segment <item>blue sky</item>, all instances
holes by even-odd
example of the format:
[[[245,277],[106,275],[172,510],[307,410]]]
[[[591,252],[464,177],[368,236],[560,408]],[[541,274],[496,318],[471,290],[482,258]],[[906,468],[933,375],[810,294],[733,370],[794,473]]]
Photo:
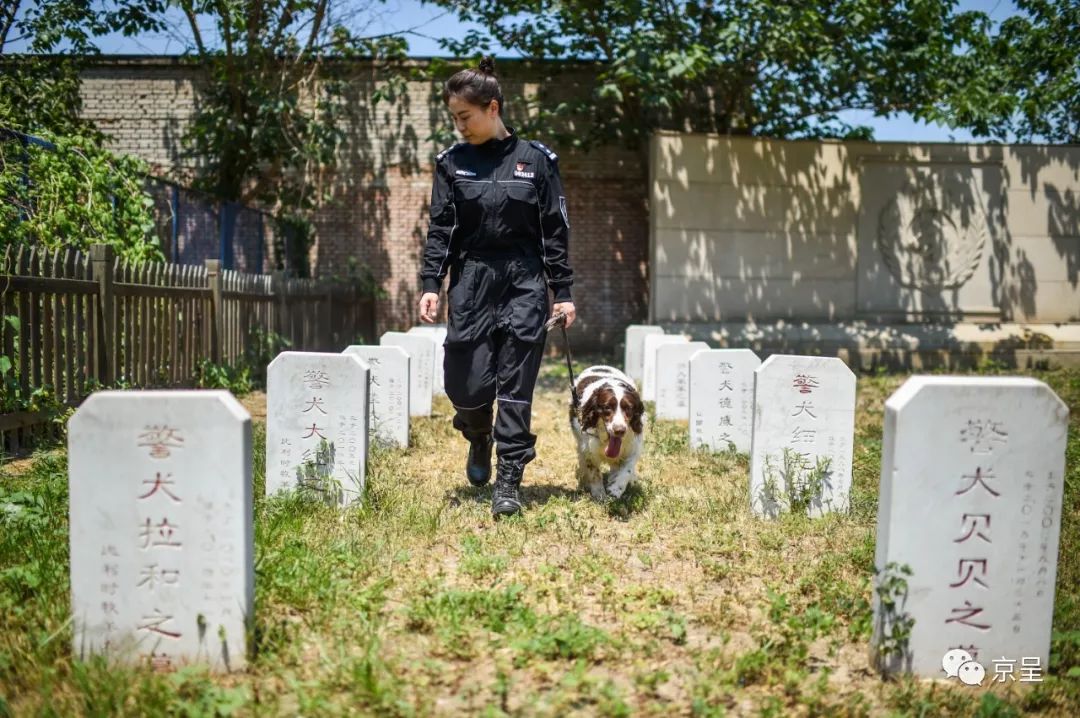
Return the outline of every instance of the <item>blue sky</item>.
[[[410,30],[408,37],[411,56],[445,56],[446,54],[438,44],[437,37],[461,37],[471,29],[480,29],[473,24],[461,22],[452,14],[438,7],[423,4],[418,0],[388,0],[373,3],[370,23],[363,29],[366,35]],[[918,122],[906,114],[887,119],[874,117],[869,113],[852,111],[844,114],[843,119],[854,124],[863,124],[873,127],[876,139],[882,140],[933,141],[970,141],[976,138],[966,131]],[[99,43],[102,52],[113,54],[178,54],[184,50],[184,40],[176,35],[166,34],[129,38],[119,35],[100,38]],[[959,7],[963,10],[981,10],[988,13],[994,21],[1000,22],[1017,11],[1011,0],[960,0]],[[497,47],[496,57],[518,57],[518,54]],[[183,28],[182,17],[176,16],[177,28]]]

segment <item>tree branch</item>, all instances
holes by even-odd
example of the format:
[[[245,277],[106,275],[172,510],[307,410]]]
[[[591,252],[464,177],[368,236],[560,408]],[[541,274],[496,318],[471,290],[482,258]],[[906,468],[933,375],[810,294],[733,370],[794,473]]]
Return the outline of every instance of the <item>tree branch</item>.
[[[314,21],[305,48],[300,54],[300,57],[309,53],[322,30],[322,25],[325,18],[328,0],[319,0],[314,16]]]
[[[16,16],[22,0],[15,0],[10,5],[7,12],[3,18],[2,26],[0,26],[0,52],[2,52],[3,48],[7,41],[7,37],[11,29],[14,25]]]
[[[205,58],[207,54],[205,46],[198,25],[196,16],[190,0],[180,0],[180,6],[188,20],[196,46],[198,52],[201,57]]]

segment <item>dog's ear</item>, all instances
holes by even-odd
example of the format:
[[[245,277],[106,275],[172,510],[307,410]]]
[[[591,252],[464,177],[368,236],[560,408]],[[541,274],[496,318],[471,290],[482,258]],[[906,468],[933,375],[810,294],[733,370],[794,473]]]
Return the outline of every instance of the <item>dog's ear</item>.
[[[631,392],[626,395],[625,399],[631,404],[630,417],[629,423],[632,431],[639,434],[643,431],[643,417],[645,409],[644,403],[637,392]]]
[[[598,392],[594,392],[584,404],[581,408],[581,424],[582,428],[586,429],[594,427],[599,419],[599,412],[597,398]]]

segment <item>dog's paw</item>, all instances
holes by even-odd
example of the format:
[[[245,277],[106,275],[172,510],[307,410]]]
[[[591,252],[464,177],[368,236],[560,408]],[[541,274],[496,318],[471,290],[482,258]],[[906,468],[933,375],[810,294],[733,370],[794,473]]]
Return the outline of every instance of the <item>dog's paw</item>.
[[[588,485],[588,491],[592,498],[598,502],[602,502],[606,500],[608,496],[603,483],[598,481]]]
[[[636,481],[637,477],[632,475],[622,474],[614,476],[610,481],[605,483],[606,493],[613,499],[617,500],[622,497],[630,485]]]

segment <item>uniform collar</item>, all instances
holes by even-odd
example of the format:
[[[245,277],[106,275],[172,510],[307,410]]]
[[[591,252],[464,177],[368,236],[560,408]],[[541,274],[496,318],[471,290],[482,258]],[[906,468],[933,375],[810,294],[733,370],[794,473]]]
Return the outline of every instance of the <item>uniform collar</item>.
[[[516,131],[512,126],[506,125],[506,128],[509,133],[506,138],[500,139],[492,138],[477,146],[477,149],[485,153],[500,154],[504,154],[516,145],[518,138]]]

